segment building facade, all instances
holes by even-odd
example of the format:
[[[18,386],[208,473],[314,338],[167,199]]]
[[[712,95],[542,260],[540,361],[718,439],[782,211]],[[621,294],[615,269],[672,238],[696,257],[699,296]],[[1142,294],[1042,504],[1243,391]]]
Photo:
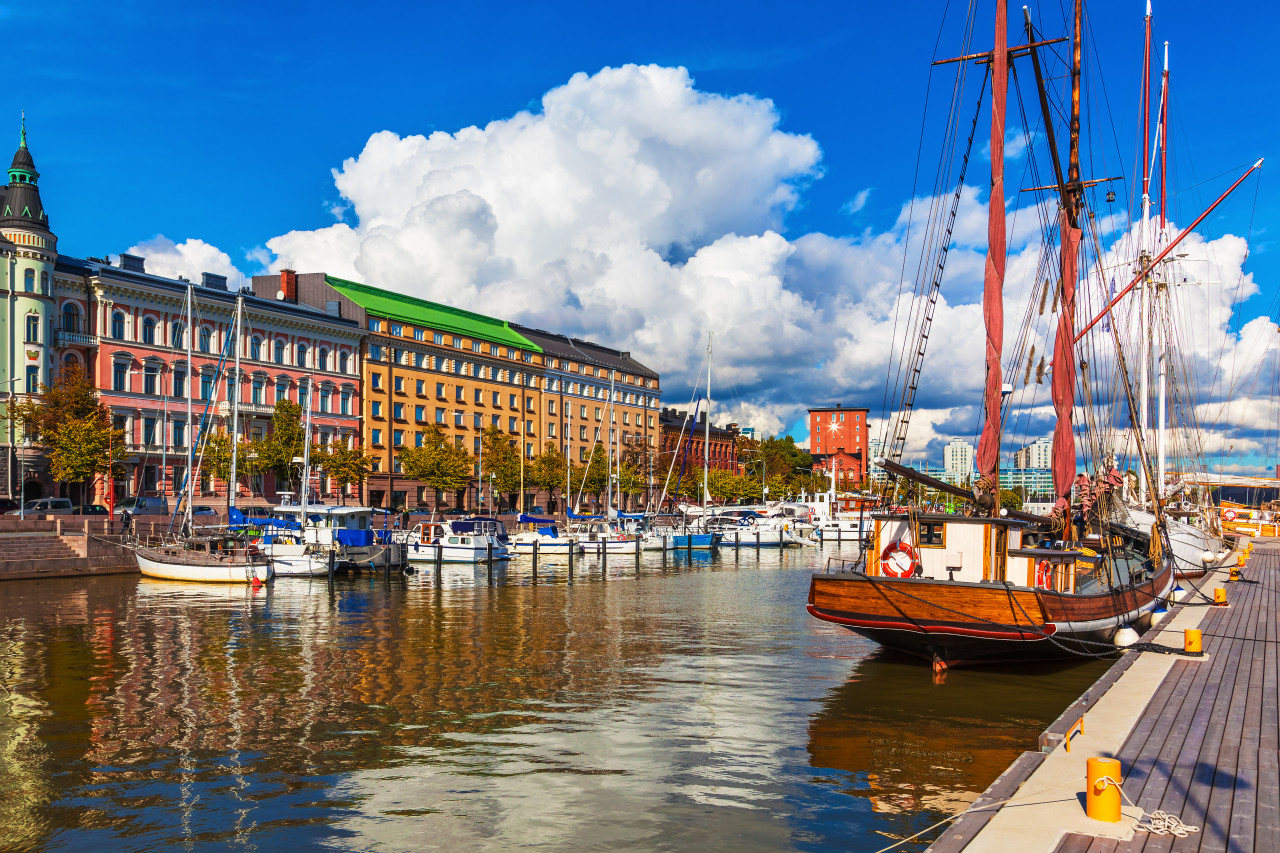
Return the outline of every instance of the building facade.
[[[737,439],[740,434],[737,424],[718,426],[712,424],[708,433],[706,412],[701,412],[695,420],[689,412],[672,408],[662,408],[659,413],[659,422],[661,431],[657,475],[659,481],[665,480],[668,469],[679,471],[701,470],[704,458],[704,448],[709,448],[707,463],[710,469],[740,473]]]
[[[1014,467],[1018,469],[1048,469],[1052,467],[1052,461],[1053,441],[1052,437],[1041,437],[1032,443],[1021,448],[1014,453]]]
[[[810,452],[814,468],[830,472],[838,456],[841,460],[842,477],[860,483],[867,477],[869,463],[868,408],[847,408],[838,404],[833,407],[817,407],[808,409],[809,419]]]
[[[969,442],[959,438],[953,438],[944,449],[944,479],[951,484],[965,486],[972,484],[974,477],[974,446]]]

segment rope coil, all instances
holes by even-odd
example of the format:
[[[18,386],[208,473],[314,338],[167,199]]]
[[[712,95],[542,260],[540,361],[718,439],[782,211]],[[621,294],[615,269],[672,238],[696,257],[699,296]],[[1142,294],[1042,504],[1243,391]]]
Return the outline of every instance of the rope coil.
[[[1125,801],[1132,807],[1138,809],[1140,816],[1134,830],[1146,832],[1153,835],[1168,835],[1180,838],[1185,838],[1200,831],[1200,827],[1184,823],[1179,817],[1160,810],[1156,810],[1148,813],[1131,800],[1124,791],[1122,785],[1111,776],[1102,776],[1098,780],[1104,787],[1111,785],[1117,788]]]

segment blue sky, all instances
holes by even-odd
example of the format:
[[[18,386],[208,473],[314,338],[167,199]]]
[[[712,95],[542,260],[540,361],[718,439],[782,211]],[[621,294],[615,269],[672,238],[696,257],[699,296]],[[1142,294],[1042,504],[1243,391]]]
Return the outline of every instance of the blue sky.
[[[331,171],[360,154],[372,134],[388,129],[399,137],[465,128],[540,110],[542,97],[577,74],[632,63],[687,67],[698,92],[771,100],[780,133],[812,137],[821,159],[785,180],[799,190],[794,202],[777,210],[771,225],[792,242],[810,233],[851,240],[891,232],[911,191],[930,59],[953,54],[960,20],[942,4],[815,3],[796,8],[764,3],[536,4],[243,4],[73,3],[53,1],[0,7],[13,83],[2,98],[16,141],[19,110],[25,110],[47,210],[63,252],[81,256],[119,252],[161,234],[173,241],[200,239],[222,250],[246,274],[257,270],[248,255],[279,234],[330,226],[341,199]],[[1184,223],[1254,159],[1271,154],[1280,98],[1268,57],[1278,14],[1266,3],[1237,14],[1207,14],[1203,3],[1156,4],[1156,39],[1172,41],[1174,93],[1173,171],[1183,188],[1174,207]],[[1142,5],[1108,2],[1090,16],[1106,100],[1091,101],[1094,144],[1110,149],[1121,174],[1132,175]],[[1277,259],[1268,225],[1280,210],[1265,168],[1260,182],[1252,182],[1207,225],[1207,234],[1251,235],[1247,269],[1261,286],[1236,312],[1235,324],[1274,311]],[[805,400],[781,395],[757,366],[730,381],[745,397],[760,396],[787,428],[798,421]],[[850,404],[878,405],[881,390],[860,382],[823,386],[820,363],[808,394],[833,393]],[[1058,2],[1032,8],[1046,36],[1063,34],[1064,9]],[[986,46],[990,24],[985,14],[975,44]],[[689,383],[673,374],[673,403]],[[612,326],[593,330],[603,341],[622,333]],[[799,286],[808,299],[823,295]]]

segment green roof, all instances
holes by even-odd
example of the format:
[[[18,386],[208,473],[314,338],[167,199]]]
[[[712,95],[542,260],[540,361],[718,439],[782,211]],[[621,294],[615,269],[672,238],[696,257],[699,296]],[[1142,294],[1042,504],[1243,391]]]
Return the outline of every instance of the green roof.
[[[433,328],[481,340],[541,353],[543,349],[511,328],[508,322],[468,311],[326,275],[326,283],[362,307],[371,315]]]

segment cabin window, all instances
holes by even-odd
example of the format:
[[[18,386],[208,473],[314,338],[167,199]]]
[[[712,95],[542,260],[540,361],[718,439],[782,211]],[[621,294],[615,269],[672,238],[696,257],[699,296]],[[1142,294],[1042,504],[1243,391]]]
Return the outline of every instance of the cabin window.
[[[929,523],[921,522],[918,527],[918,537],[920,547],[924,547],[941,548],[945,547],[945,523]]]

